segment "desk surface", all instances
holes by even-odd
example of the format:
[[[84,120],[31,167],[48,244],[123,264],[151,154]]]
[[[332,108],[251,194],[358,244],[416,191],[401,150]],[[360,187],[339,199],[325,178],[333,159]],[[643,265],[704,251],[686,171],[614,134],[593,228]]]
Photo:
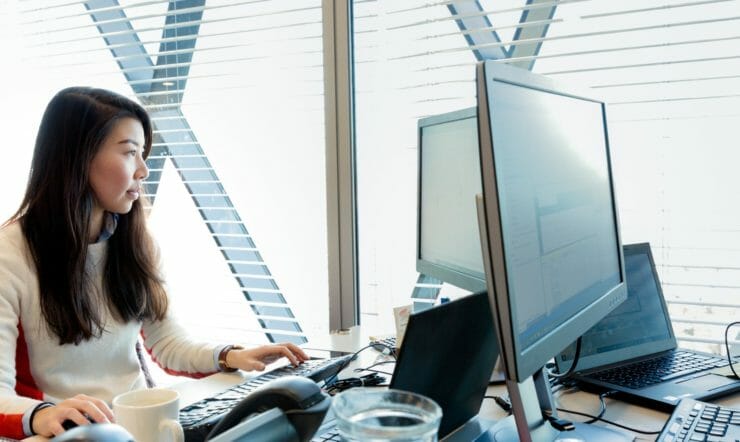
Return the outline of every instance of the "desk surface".
[[[626,403],[618,400],[606,398],[607,408],[604,418],[647,431],[660,431],[669,414]],[[182,406],[187,405],[243,381],[249,376],[236,373],[222,373],[203,379],[195,381],[188,381],[172,386],[181,393]],[[597,414],[600,406],[598,396],[587,392],[570,390],[555,396],[558,407],[586,413],[593,415]],[[484,399],[479,416],[491,420],[500,420],[508,416],[492,399]],[[487,396],[501,396],[506,395],[506,389],[502,384],[488,387]],[[740,395],[738,395],[715,402],[740,409]],[[655,441],[655,436],[643,435],[636,433],[631,433],[640,441]],[[576,421],[582,421],[587,419],[579,416],[561,413],[561,416]],[[609,426],[601,423],[599,425]]]
[[[612,398],[606,398],[606,411],[603,418],[650,432],[660,431],[670,414],[623,402]],[[330,351],[353,352],[369,343],[370,336],[378,336],[359,327],[353,327],[352,329],[313,338],[309,336],[309,342],[303,346],[310,351]],[[245,379],[249,374],[233,373],[229,374],[218,374],[202,380],[186,382],[175,386],[182,393],[183,404],[187,405]],[[595,415],[599,413],[600,403],[597,395],[575,389],[561,391],[555,394],[555,400],[559,408]],[[507,413],[500,408],[492,399],[484,399],[479,416],[491,420],[499,420],[507,417]],[[367,350],[362,353],[359,363],[353,364],[353,367],[369,366],[376,358],[384,357],[372,350]],[[712,402],[740,409],[740,393]],[[503,396],[507,394],[505,386],[495,385],[488,388],[487,396]],[[639,441],[655,441],[656,435],[644,435],[634,432],[629,432]],[[588,420],[584,417],[560,412],[560,416],[577,422]],[[349,368],[344,376],[356,376]],[[596,424],[626,431],[600,422]]]
[[[252,372],[235,372],[233,373],[220,373],[198,380],[186,380],[170,387],[181,393],[180,404],[181,408],[202,399],[213,395],[260,373]],[[660,431],[670,414],[619,401],[607,397],[604,418],[616,422],[647,431]],[[326,356],[328,351],[354,352],[368,344],[371,334],[358,327],[349,330],[309,339],[304,346],[310,355]],[[593,415],[598,414],[600,405],[597,395],[577,390],[565,390],[555,394],[555,400],[559,408],[577,411]],[[479,416],[491,420],[499,420],[508,416],[492,399],[484,399]],[[357,375],[350,370],[354,367],[368,366],[377,359],[385,356],[372,350],[367,350],[361,353],[361,358],[343,374],[347,377]],[[740,393],[712,402],[726,406],[740,409]],[[488,388],[487,396],[505,396],[507,392],[504,385],[495,385]],[[629,432],[639,441],[654,441],[656,436]],[[560,412],[560,416],[577,422],[587,420],[587,418]],[[45,438],[35,437],[23,440],[35,442],[45,441]],[[598,425],[610,426],[599,421]],[[276,366],[284,364],[284,362],[273,364]]]
[[[660,431],[669,414],[620,401],[615,399],[606,398],[607,409],[603,418],[647,431]],[[222,373],[203,379],[195,381],[187,381],[173,386],[180,392],[183,406],[209,396],[230,386],[243,381],[250,374],[230,373]],[[577,390],[568,390],[558,393],[555,397],[558,407],[594,415],[598,413],[600,406],[598,396],[593,394]],[[479,415],[485,419],[494,420],[500,420],[508,416],[492,399],[484,399]],[[488,387],[487,396],[506,396],[506,388],[502,384]],[[715,402],[740,409],[740,395],[736,395]],[[365,359],[361,360],[358,366],[367,366],[380,354],[368,349]],[[639,441],[654,441],[656,436],[629,432]],[[588,419],[575,415],[570,415],[561,412],[560,416],[578,422]],[[354,376],[350,369],[346,376]],[[610,426],[603,423],[597,423],[599,425]]]

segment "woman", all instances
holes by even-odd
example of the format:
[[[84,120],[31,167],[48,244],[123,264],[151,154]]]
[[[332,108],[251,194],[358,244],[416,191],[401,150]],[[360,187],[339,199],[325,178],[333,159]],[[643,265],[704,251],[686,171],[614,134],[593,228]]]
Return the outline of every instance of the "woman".
[[[198,378],[222,370],[260,370],[278,358],[286,357],[295,365],[307,360],[306,354],[294,344],[269,345],[247,350],[237,346],[217,346],[190,341],[169,314],[167,293],[159,275],[157,249],[146,229],[144,206],[140,192],[148,171],[144,161],[152,146],[152,126],[144,108],[129,99],[106,90],[76,87],[62,90],[50,102],[44,114],[36,142],[28,186],[19,210],[0,230],[0,435],[19,439],[35,434],[50,436],[62,433],[65,419],[81,424],[113,421],[113,416],[107,404],[119,393],[147,386],[136,348],[139,335],[154,360],[169,372]]]

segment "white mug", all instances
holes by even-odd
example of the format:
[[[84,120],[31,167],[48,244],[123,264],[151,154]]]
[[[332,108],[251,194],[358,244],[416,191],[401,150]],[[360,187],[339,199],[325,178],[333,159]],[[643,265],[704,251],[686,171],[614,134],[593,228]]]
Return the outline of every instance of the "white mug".
[[[130,391],[119,395],[114,398],[112,404],[116,423],[128,430],[137,442],[161,442],[165,441],[178,442],[184,442],[184,433],[178,419],[179,415],[179,393],[174,390],[159,388]]]

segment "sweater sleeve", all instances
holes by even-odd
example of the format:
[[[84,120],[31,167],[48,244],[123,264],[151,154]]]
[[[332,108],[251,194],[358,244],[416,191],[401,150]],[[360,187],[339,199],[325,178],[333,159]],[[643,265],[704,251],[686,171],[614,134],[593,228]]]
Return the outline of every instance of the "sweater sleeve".
[[[10,241],[4,231],[0,230],[0,436],[21,439],[29,435],[24,429],[22,417],[42,401],[21,396],[16,393],[16,363],[20,353],[17,347],[18,339],[22,329],[20,322],[21,297],[27,284],[24,277],[27,273],[18,251],[18,246]]]
[[[193,341],[189,336],[186,330],[180,325],[172,314],[173,306],[171,305],[164,319],[160,321],[144,321],[142,328],[142,334],[145,348],[155,362],[166,372],[171,375],[186,376],[198,378],[218,372],[217,360],[215,356],[223,346],[202,343]],[[160,247],[153,238],[154,255],[162,280],[166,280],[163,258]]]
[[[199,378],[212,374],[218,371],[217,365],[214,361],[214,352],[216,355],[222,346],[196,342],[190,339],[186,331],[169,314],[161,321],[144,321],[142,329],[142,335],[145,347],[154,361],[169,374]]]

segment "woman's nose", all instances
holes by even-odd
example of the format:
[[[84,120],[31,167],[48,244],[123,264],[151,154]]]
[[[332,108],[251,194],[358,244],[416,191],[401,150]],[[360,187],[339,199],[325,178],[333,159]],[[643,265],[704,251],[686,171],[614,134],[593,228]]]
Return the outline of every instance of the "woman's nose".
[[[135,176],[136,179],[140,179],[143,180],[147,178],[149,173],[149,171],[144,159],[140,157],[139,156],[138,161],[137,168]]]

